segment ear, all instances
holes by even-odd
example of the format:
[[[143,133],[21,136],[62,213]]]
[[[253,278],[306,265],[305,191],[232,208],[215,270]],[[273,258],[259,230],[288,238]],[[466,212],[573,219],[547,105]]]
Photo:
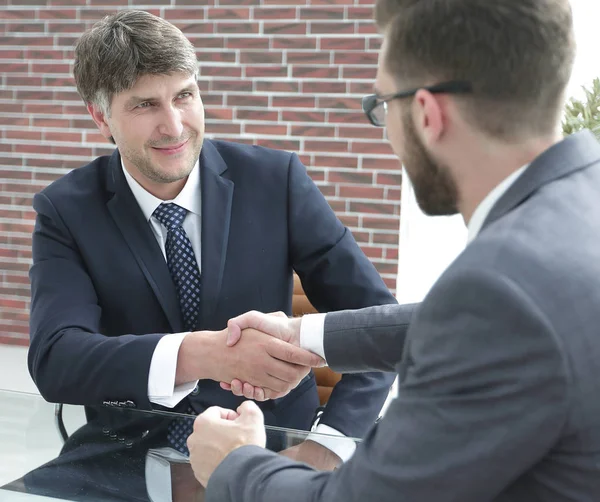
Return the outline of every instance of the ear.
[[[437,142],[443,134],[445,129],[445,122],[444,111],[438,98],[433,94],[426,90],[421,89],[415,95],[413,102],[413,115],[416,128],[426,145],[431,146]]]
[[[91,116],[94,121],[98,127],[102,135],[106,138],[110,140],[112,136],[109,125],[105,116],[98,106],[91,103],[87,103],[87,109]]]

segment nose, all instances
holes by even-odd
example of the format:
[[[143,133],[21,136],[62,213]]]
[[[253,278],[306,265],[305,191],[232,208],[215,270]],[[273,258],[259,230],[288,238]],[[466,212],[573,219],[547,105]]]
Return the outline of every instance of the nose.
[[[180,138],[183,131],[183,127],[180,110],[172,106],[170,106],[165,108],[162,114],[160,123],[157,131],[163,136],[168,136],[174,138]]]

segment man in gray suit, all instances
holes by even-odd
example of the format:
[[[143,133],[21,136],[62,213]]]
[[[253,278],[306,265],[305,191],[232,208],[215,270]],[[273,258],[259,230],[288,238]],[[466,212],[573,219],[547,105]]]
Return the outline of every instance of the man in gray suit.
[[[399,394],[348,462],[332,473],[320,472],[265,450],[261,414],[250,401],[234,411],[213,408],[197,419],[194,433],[188,440],[193,468],[200,481],[207,486],[206,501],[287,502],[329,501],[508,502],[600,501],[600,167],[600,146],[588,131],[562,139],[558,128],[574,57],[572,16],[568,0],[377,0],[376,18],[384,36],[375,94],[364,99],[363,106],[373,124],[386,126],[390,141],[411,178],[420,207],[430,215],[460,212],[468,225],[470,242],[418,307],[386,306],[289,320],[250,313],[230,322],[231,344],[240,336],[239,328],[256,328],[322,355],[336,371],[396,370],[399,378]]]

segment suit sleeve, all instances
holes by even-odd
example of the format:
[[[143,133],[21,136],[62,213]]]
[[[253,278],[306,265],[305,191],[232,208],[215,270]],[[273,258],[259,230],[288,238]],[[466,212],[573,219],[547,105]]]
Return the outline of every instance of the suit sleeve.
[[[288,192],[288,224],[292,266],[300,277],[306,295],[318,311],[325,312],[360,308],[374,305],[395,304],[396,300],[385,285],[377,271],[358,246],[351,233],[339,220],[307,173],[297,156],[293,153],[289,167]],[[377,418],[394,380],[394,374],[366,372],[359,374],[345,374],[340,382],[335,386],[320,422],[341,432],[347,436],[362,437]]]
[[[477,270],[446,281],[446,287],[436,288],[416,315],[402,364],[399,396],[390,406],[384,418],[369,433],[352,458],[333,473],[320,473],[255,447],[246,446],[231,453],[216,470],[208,485],[206,501],[276,502],[285,493],[287,502],[376,500],[380,502],[439,501],[476,502],[494,500],[534,465],[542,460],[558,441],[567,422],[570,374],[568,364],[547,317],[524,291],[508,278],[495,276],[489,272]]]
[[[78,250],[76,242],[49,198],[42,192],[34,197],[34,208],[38,214],[33,235],[33,263],[30,273],[31,286],[30,343],[28,358],[29,370],[42,396],[48,401],[84,405],[99,405],[106,401],[132,401],[138,407],[151,408],[147,394],[149,369],[153,351],[163,334],[153,334],[141,336],[129,335],[108,337],[101,334],[101,311],[92,281]]]

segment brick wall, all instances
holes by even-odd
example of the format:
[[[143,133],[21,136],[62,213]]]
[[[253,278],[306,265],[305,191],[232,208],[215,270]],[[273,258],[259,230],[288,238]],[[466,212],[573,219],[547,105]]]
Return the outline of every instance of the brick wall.
[[[377,267],[390,288],[394,288],[397,269],[401,171],[398,163],[383,137],[383,129],[371,127],[361,112],[360,97],[372,91],[380,39],[371,20],[373,0],[137,0],[1,0],[0,19],[0,268],[0,342],[27,344],[29,295],[30,236],[33,226],[32,196],[50,182],[99,155],[109,154],[113,149],[96,130],[76,92],[71,75],[72,47],[79,34],[105,15],[125,6],[144,9],[163,17],[180,27],[195,45],[200,63],[200,83],[206,110],[207,136],[296,151],[342,221],[351,229],[362,248]]]

